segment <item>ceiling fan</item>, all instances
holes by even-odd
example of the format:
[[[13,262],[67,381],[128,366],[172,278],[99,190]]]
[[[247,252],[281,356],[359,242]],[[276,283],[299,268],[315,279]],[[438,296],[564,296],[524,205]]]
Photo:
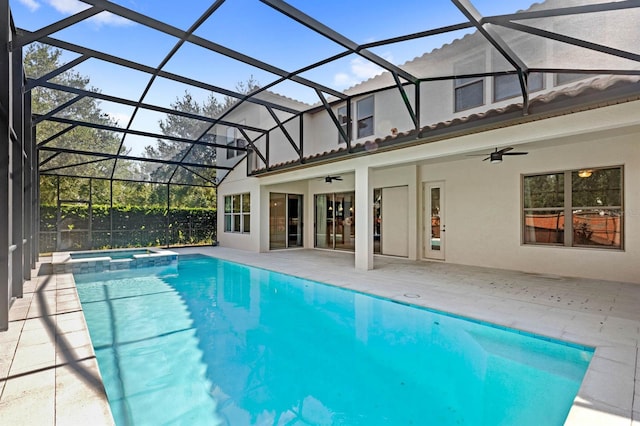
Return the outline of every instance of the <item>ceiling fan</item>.
[[[522,152],[518,151],[510,152],[515,148],[511,147],[507,147],[502,149],[495,148],[494,152],[483,154],[471,154],[471,156],[487,156],[482,161],[490,160],[490,163],[498,163],[502,162],[503,155],[525,155],[529,152]]]
[[[326,183],[332,183],[333,180],[342,181],[342,177],[340,176],[334,176],[328,175],[330,176],[326,176],[324,179]]]

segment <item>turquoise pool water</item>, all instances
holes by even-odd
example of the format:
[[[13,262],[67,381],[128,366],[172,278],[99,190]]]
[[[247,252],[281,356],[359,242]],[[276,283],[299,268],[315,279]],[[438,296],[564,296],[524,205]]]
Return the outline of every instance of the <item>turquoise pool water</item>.
[[[115,420],[118,425],[460,425],[560,425],[564,422],[592,355],[591,350],[547,340],[276,273],[202,256],[181,258],[177,270],[160,268],[76,275],[76,282]]]

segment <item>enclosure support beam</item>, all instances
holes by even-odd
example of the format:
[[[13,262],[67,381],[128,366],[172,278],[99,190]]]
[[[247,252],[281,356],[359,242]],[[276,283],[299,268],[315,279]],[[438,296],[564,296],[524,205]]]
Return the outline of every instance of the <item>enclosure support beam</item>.
[[[346,142],[348,151],[351,152],[351,141],[350,136],[348,130],[350,127],[348,124],[346,127],[347,131],[343,129],[341,124],[332,109],[330,105],[324,96],[320,91],[316,89],[316,92],[330,118],[334,124],[341,138]],[[350,123],[351,122],[351,118],[348,114],[346,120]],[[347,102],[347,104],[350,104],[350,98]]]
[[[12,263],[12,270],[11,291],[12,297],[23,298],[23,267],[25,254],[24,249],[24,173],[25,153],[23,148],[24,140],[23,124],[22,83],[22,50],[16,50],[11,57],[11,100],[12,118],[11,122],[12,132],[10,133],[12,157],[11,176],[12,185],[11,210],[11,238],[14,249],[11,257]]]
[[[23,127],[23,142],[25,154],[24,165],[24,235],[26,240],[24,249],[23,270],[23,276],[25,280],[31,280],[31,271],[35,266],[33,251],[35,229],[34,224],[34,193],[33,162],[34,148],[33,139],[31,133],[31,94],[28,92],[23,95],[23,108],[24,112]]]
[[[8,331],[9,321],[9,309],[12,297],[10,284],[11,280],[10,220],[10,201],[11,189],[10,170],[11,124],[10,120],[11,110],[11,73],[10,69],[11,55],[7,49],[0,49],[0,97],[0,104],[1,108],[0,117],[0,331]],[[10,41],[10,24],[9,20],[10,12],[8,0],[0,0],[0,46],[7,46]]]
[[[37,130],[36,126],[32,124],[31,129],[32,157],[33,192],[32,192],[33,228],[33,237],[34,241],[32,245],[32,268],[35,268],[35,263],[39,260],[40,246],[40,173],[38,165],[39,157],[36,134]],[[31,113],[31,106],[29,103],[29,110]],[[30,113],[28,117],[32,117]],[[30,93],[29,96],[31,98]]]
[[[165,232],[165,244],[166,248],[169,248],[170,244],[170,239],[169,241],[170,236],[169,234],[170,212],[170,185],[168,182],[167,186],[167,190],[166,192],[167,196],[166,205],[167,209],[166,213]]]
[[[110,196],[110,201],[109,216],[110,224],[109,231],[110,229],[109,236],[109,247],[114,249],[113,244],[113,191],[113,182],[114,182],[111,178],[110,183],[110,188],[109,192]]]

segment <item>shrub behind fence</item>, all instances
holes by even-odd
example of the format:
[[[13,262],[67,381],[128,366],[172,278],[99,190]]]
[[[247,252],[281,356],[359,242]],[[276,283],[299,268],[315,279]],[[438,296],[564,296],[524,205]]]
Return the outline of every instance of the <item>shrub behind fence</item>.
[[[173,208],[167,213],[166,208],[137,206],[114,206],[111,215],[109,206],[93,205],[90,211],[88,205],[61,205],[59,213],[56,205],[41,205],[40,242],[40,252],[50,252],[64,250],[80,250],[112,248],[162,246],[207,245],[216,242],[216,210],[207,208]]]

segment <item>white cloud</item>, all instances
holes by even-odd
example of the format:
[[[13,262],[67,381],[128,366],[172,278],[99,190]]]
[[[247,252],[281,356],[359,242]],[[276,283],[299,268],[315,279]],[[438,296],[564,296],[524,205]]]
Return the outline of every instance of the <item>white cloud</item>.
[[[109,12],[102,12],[89,19],[99,25],[104,25],[123,26],[134,25],[134,22],[117,15],[115,15]]]
[[[380,67],[369,61],[360,57],[358,57],[351,60],[349,64],[349,72],[342,72],[335,74],[333,80],[335,85],[342,88],[350,87],[381,74],[384,70]],[[386,55],[385,59],[392,63],[390,55]]]
[[[75,14],[92,6],[85,3],[81,2],[77,0],[48,0],[49,4],[58,11],[64,14]]]
[[[364,80],[371,78],[381,73],[384,70],[371,62],[365,60],[361,58],[356,58],[351,61],[351,65],[350,63],[352,73],[354,74],[356,78]]]
[[[72,15],[91,7],[91,6],[78,0],[47,0],[50,6],[51,6],[59,12],[63,14]],[[99,26],[103,25],[124,26],[133,24],[133,22],[121,17],[108,12],[102,12],[96,15],[95,15],[88,20]],[[33,0],[20,0],[23,1],[35,1]]]
[[[347,87],[353,84],[354,79],[347,73],[339,73],[334,76],[334,83],[339,86],[342,87]]]
[[[33,12],[37,10],[40,6],[40,5],[37,1],[33,0],[19,0],[20,2],[21,3],[26,6],[29,10]]]

